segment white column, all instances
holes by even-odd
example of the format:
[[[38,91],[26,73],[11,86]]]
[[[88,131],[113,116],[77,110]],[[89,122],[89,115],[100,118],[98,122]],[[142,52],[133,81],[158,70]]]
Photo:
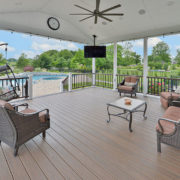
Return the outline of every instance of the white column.
[[[113,69],[113,90],[116,90],[117,88],[117,42],[115,42],[114,45],[114,54]]]
[[[31,75],[29,75],[28,84],[28,93],[29,99],[32,99],[33,97],[33,76]]]
[[[94,57],[92,60],[92,85],[95,86],[96,84],[96,60]]]
[[[60,80],[60,91],[61,93],[65,91],[64,90],[63,80]]]
[[[147,80],[148,72],[148,38],[144,38],[144,55],[143,70],[143,92],[144,96],[146,96],[148,92],[148,78]]]
[[[68,90],[69,92],[72,91],[72,73],[69,73],[68,84]]]

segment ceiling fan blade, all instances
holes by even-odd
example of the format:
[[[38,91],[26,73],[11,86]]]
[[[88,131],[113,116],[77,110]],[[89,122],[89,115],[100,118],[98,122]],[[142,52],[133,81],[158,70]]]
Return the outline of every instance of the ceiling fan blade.
[[[75,6],[82,9],[91,13],[93,13],[93,12],[85,8],[78,5],[73,5]]]
[[[72,15],[93,15],[89,13],[90,14],[85,14],[81,13],[83,14],[79,13],[80,14],[74,13],[76,14],[69,14]]]
[[[91,15],[91,16],[81,19],[80,22],[81,22],[94,16],[95,15]]]
[[[97,24],[97,21],[98,17],[99,16],[95,15],[95,19],[94,24]]]
[[[99,15],[99,17],[104,19],[110,22],[112,22],[112,20],[103,16],[104,15]]]
[[[112,7],[104,10],[100,12],[101,14],[108,11],[121,7],[121,5],[119,4],[117,5]]]
[[[110,13],[112,14],[109,13],[107,14],[101,14],[104,16],[123,16],[125,14],[121,13]]]
[[[100,1],[101,0],[96,0],[96,11],[99,11]]]

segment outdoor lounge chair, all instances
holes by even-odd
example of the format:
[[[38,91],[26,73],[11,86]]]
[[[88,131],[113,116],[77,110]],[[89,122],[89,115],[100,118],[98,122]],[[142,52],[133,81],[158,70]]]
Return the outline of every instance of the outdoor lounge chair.
[[[160,99],[162,106],[166,109],[169,107],[172,102],[173,101],[178,99],[179,97],[180,99],[180,94],[179,94],[175,92],[161,92],[160,97]]]
[[[118,91],[121,97],[121,93],[126,93],[131,94],[131,98],[134,93],[136,97],[136,93],[138,89],[138,86],[139,78],[135,76],[128,76],[126,77],[125,77],[123,81],[118,85]]]
[[[164,116],[158,120],[158,123],[156,127],[157,135],[157,151],[160,152],[161,152],[161,143],[167,144],[173,146],[177,148],[180,148],[180,98],[179,101],[172,101],[171,104],[173,106],[168,107],[168,108],[165,112]]]
[[[46,109],[40,111],[36,111],[28,108],[28,104],[14,105],[14,106],[2,100],[0,100],[0,143],[1,141],[13,148],[14,148],[14,156],[16,156],[18,152],[19,147],[26,142],[37,135],[41,133],[43,133],[43,138],[45,138],[45,132],[50,126],[50,122],[49,111],[50,110]],[[21,106],[27,107],[23,110],[19,111],[19,110],[20,105]]]

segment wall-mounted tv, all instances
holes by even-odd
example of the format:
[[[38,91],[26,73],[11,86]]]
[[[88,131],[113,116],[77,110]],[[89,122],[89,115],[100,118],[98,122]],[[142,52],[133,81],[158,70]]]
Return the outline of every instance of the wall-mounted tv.
[[[106,46],[84,46],[84,57],[87,58],[105,58],[106,56]]]

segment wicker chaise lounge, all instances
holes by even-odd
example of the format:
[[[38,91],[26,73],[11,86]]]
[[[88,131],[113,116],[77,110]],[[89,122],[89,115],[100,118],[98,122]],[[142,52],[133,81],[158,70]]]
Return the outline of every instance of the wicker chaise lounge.
[[[178,99],[179,97],[180,99],[180,94],[179,94],[175,92],[161,92],[160,96],[160,100],[163,107],[166,109],[170,106],[171,102]]]
[[[170,103],[173,106],[168,107],[168,108],[165,112],[164,116],[158,120],[158,123],[156,127],[157,135],[157,151],[160,152],[161,152],[161,143],[167,144],[173,146],[177,148],[180,148],[180,107],[176,107],[176,106],[180,106],[180,101],[174,101]]]
[[[43,133],[43,137],[45,138],[45,134],[46,130],[50,127],[50,122],[49,111],[50,110],[46,109],[40,111],[36,111],[28,108],[28,104],[22,104],[17,106],[13,106],[10,104],[2,100],[0,100],[0,143],[1,141],[13,148],[14,148],[14,156],[16,156],[18,152],[19,147],[26,142],[37,135],[41,133]],[[27,107],[23,110],[19,111],[19,106],[24,106]]]
[[[118,85],[118,91],[121,97],[121,93],[126,93],[131,94],[131,98],[133,94],[136,96],[136,93],[138,89],[138,86],[139,78],[135,76],[128,76],[126,77],[125,77],[123,81]]]

